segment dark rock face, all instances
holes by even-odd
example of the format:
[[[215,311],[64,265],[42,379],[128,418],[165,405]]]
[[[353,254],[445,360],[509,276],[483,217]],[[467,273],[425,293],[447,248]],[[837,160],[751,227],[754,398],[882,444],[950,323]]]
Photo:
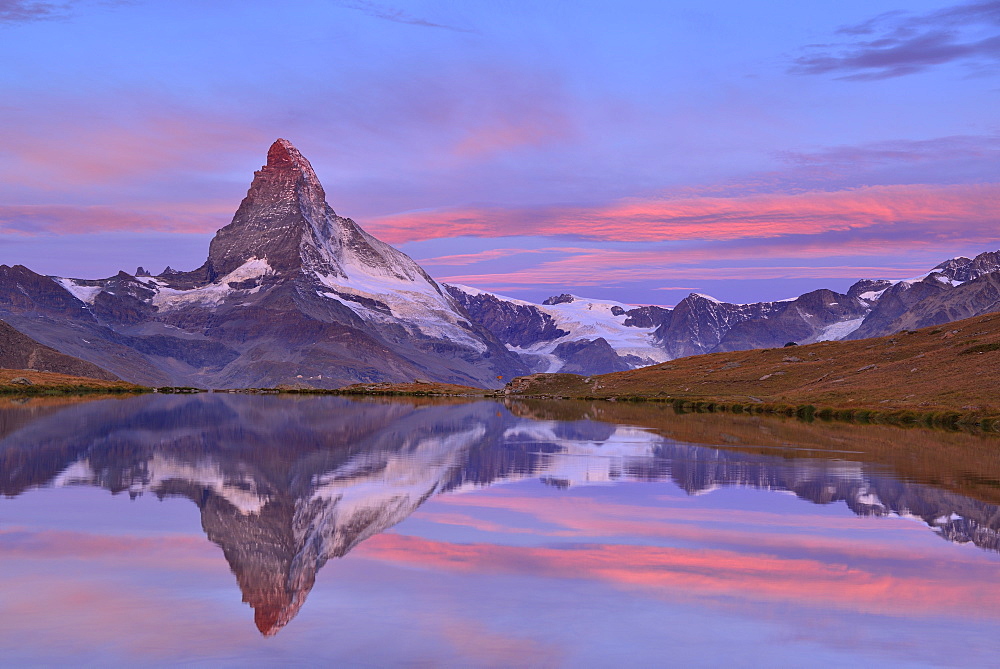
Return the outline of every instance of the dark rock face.
[[[811,343],[820,339],[837,339],[839,333],[831,329],[840,324],[845,324],[849,327],[855,323],[859,324],[869,310],[867,303],[858,298],[824,289],[820,289],[803,295],[793,301],[776,303],[777,309],[766,318],[745,320],[734,325],[724,336],[714,351],[729,351],[780,347],[789,342]]]
[[[211,242],[207,261],[195,271],[179,272],[170,268],[152,278],[140,267],[136,277],[123,272],[106,280],[84,281],[40,276],[21,266],[0,267],[0,316],[20,331],[60,351],[93,362],[132,382],[210,387],[251,387],[295,384],[330,388],[361,381],[411,381],[416,378],[486,387],[500,386],[500,380],[528,372],[526,366],[406,255],[366,233],[354,221],[338,216],[325,200],[325,193],[309,162],[285,139],[271,145],[266,166],[258,171],[232,222],[220,230]]]
[[[550,297],[545,299],[542,304],[545,305],[554,305],[558,304],[571,303],[574,301],[574,297],[569,294],[561,294],[559,295]]]
[[[6,323],[0,320],[0,368],[11,369],[30,369],[104,380],[119,380],[116,376],[89,362],[63,354],[24,335]]]
[[[564,364],[560,369],[561,373],[588,375],[609,373],[628,370],[633,368],[626,360],[619,356],[604,338],[599,338],[592,340],[579,340],[559,344],[554,351],[555,355],[564,360]]]
[[[662,326],[666,326],[672,316],[672,311],[663,307],[655,306],[642,306],[623,312],[627,317],[623,324],[628,327],[651,328],[657,328]]]
[[[1000,310],[1000,272],[993,272],[956,286],[941,281],[938,273],[933,273],[922,281],[912,284],[901,283],[886,292],[858,330],[850,335],[850,339],[890,335],[905,329],[914,329],[942,324]]]
[[[859,328],[849,335],[848,339],[856,339],[881,336],[898,330],[889,330],[897,320],[903,318],[923,301],[948,291],[950,283],[942,282],[932,274],[917,283],[900,282],[885,290]]]
[[[782,309],[781,303],[770,302],[741,305],[720,302],[699,294],[691,294],[677,305],[672,312],[671,317],[658,327],[655,334],[658,340],[672,358],[682,357],[710,352],[715,349],[729,330],[737,324],[747,320],[766,318]]]
[[[89,316],[84,305],[67,291],[47,277],[40,275],[21,265],[8,266],[0,264],[0,312],[44,315],[71,320],[89,320]]]
[[[447,286],[447,290],[466,309],[472,320],[482,325],[502,343],[517,347],[521,347],[543,341],[550,341],[566,335],[567,331],[559,329],[550,315],[530,305],[522,305],[503,300],[489,293],[469,294],[454,286]]]
[[[956,281],[966,282],[974,280],[984,275],[1000,270],[1000,251],[981,253],[973,259],[963,257],[953,258],[938,265],[933,269]]]
[[[99,322],[115,325],[119,324],[132,325],[151,319],[157,311],[151,304],[155,292],[146,284],[123,272],[101,283],[102,290],[94,297],[91,310]]]

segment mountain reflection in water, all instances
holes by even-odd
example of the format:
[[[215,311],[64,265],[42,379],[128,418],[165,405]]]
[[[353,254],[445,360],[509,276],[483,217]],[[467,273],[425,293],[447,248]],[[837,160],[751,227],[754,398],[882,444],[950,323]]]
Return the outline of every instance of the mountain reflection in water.
[[[610,405],[461,403],[355,401],[334,397],[283,397],[210,394],[190,396],[148,396],[65,405],[34,403],[0,409],[0,493],[10,497],[39,486],[93,485],[115,492],[187,497],[199,507],[204,533],[222,550],[263,635],[273,635],[298,614],[323,564],[404,520],[431,496],[534,477],[557,487],[608,481],[671,481],[691,495],[730,485],[788,492],[818,505],[842,501],[860,516],[896,515],[918,518],[941,537],[993,551],[1000,549],[1000,509],[992,498],[969,496],[956,477],[939,471],[937,485],[889,469],[892,460],[872,458],[875,442],[918,438],[968,440],[971,454],[978,438],[882,428],[864,429],[841,425],[823,432],[798,423],[788,425],[812,451],[795,452],[780,423],[752,417],[669,416],[662,410],[645,423],[632,407],[615,416]],[[832,449],[834,459],[817,455],[821,448]]]

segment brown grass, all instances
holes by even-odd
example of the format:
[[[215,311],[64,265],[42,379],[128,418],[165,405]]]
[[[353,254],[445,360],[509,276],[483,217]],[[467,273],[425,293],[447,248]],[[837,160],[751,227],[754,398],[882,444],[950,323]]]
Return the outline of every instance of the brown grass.
[[[1000,415],[1000,314],[990,314],[965,320],[881,338],[693,356],[635,370],[590,377],[562,374],[538,374],[513,380],[506,388],[514,395],[587,398],[631,398],[752,404],[791,405],[873,410],[884,412],[911,410],[922,412],[947,411]]]
[[[47,395],[100,392],[108,393],[137,392],[145,392],[144,387],[122,381],[113,381],[73,376],[58,373],[27,370],[0,369],[0,394],[9,395]],[[32,382],[30,386],[10,383],[14,378],[25,378]]]

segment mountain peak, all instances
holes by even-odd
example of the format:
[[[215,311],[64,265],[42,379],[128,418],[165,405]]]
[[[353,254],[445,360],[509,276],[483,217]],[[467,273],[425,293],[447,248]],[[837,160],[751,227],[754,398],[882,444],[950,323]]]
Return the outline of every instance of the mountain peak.
[[[447,300],[435,282],[409,257],[365,232],[351,219],[338,216],[326,201],[324,190],[308,160],[286,139],[278,139],[269,148],[265,165],[255,173],[250,188],[230,224],[219,230],[210,245],[207,267],[209,277],[226,277],[252,261],[269,276],[286,278],[307,275],[324,282],[327,288],[340,286],[352,276],[369,286],[375,281],[403,282],[412,291],[414,281],[428,294]],[[399,289],[386,285],[378,293]]]
[[[300,177],[308,184],[317,189],[321,199],[325,199],[325,193],[310,163],[292,143],[279,137],[270,147],[267,154],[267,163],[255,176],[262,173],[275,172],[287,173],[295,177]]]
[[[251,185],[232,222],[219,231],[210,246],[209,259],[213,271],[219,275],[226,275],[253,258],[266,259],[272,269],[280,272],[295,270],[301,266],[300,247],[303,237],[308,236],[311,226],[321,226],[326,219],[328,207],[325,192],[310,163],[290,141],[278,138],[269,148],[265,165],[255,173]]]

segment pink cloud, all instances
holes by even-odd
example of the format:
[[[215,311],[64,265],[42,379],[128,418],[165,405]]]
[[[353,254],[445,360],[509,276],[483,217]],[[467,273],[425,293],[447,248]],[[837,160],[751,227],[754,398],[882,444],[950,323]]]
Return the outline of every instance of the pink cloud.
[[[530,253],[566,254],[566,257],[551,259],[494,273],[469,271],[461,274],[446,274],[440,269],[437,277],[442,281],[496,288],[500,283],[512,291],[539,285],[562,286],[571,285],[584,286],[630,281],[667,282],[683,286],[685,282],[711,280],[772,279],[810,279],[907,278],[925,272],[942,259],[940,245],[928,239],[912,238],[893,241],[893,253],[909,255],[907,264],[820,263],[821,258],[852,256],[882,256],[887,252],[884,246],[869,239],[826,240],[822,238],[799,240],[749,240],[737,245],[708,244],[680,249],[626,250],[557,247],[532,250]],[[439,264],[445,267],[471,265],[478,261],[491,259],[487,253],[470,255],[461,262],[451,263],[446,255]],[[718,267],[719,262],[741,261],[740,266]],[[741,265],[749,261],[772,260],[769,264]],[[658,290],[687,290],[682,287],[659,287]]]
[[[830,192],[822,191],[788,194],[756,194],[739,197],[698,197],[663,199],[628,200],[590,207],[508,208],[473,208],[393,215],[373,220],[367,225],[375,234],[392,243],[460,236],[498,237],[518,235],[572,235],[590,239],[639,242],[693,240],[727,240],[771,238],[788,235],[806,235],[904,225],[909,235],[940,237],[942,225],[948,225],[948,234],[977,238],[994,238],[996,213],[1000,205],[1000,183],[949,186],[919,185],[874,186]]]
[[[426,266],[458,266],[474,264],[480,262],[524,254],[535,254],[557,249],[533,249],[499,248],[475,253],[447,255],[421,259],[417,261]]]
[[[760,550],[793,550],[814,552],[829,556],[839,556],[846,561],[858,559],[893,560],[899,556],[899,543],[870,539],[861,547],[852,541],[819,534],[831,530],[856,530],[859,526],[856,518],[819,518],[807,515],[791,515],[731,509],[679,509],[668,506],[646,506],[600,503],[584,499],[545,500],[544,505],[534,498],[478,496],[472,499],[456,496],[440,498],[448,504],[513,511],[532,517],[534,533],[546,536],[614,537],[633,536],[727,545],[743,548],[753,546]],[[918,537],[930,530],[914,524],[901,526]],[[447,524],[460,525],[463,514],[443,514]],[[466,526],[479,529],[478,521],[470,516]],[[975,554],[967,562],[976,564],[981,555]],[[949,551],[947,544],[939,546],[942,552]],[[784,533],[789,529],[795,529],[796,533]]]
[[[499,115],[482,125],[468,129],[465,134],[452,149],[454,154],[466,159],[528,147],[540,147],[550,143],[567,139],[572,136],[570,118],[552,109],[531,109],[529,114],[521,115]]]
[[[615,261],[628,262],[628,254],[602,258],[594,262],[594,256],[581,256],[543,263],[535,267],[501,273],[468,274],[437,277],[443,282],[485,286],[503,283],[513,289],[517,283],[519,287],[544,285],[555,286],[573,285],[588,286],[639,281],[678,281],[764,279],[842,278],[846,279],[873,278],[905,278],[926,270],[925,266],[897,267],[849,265],[827,266],[762,266],[715,268],[697,268],[669,266],[649,266],[620,264]]]
[[[810,607],[831,605],[850,611],[908,616],[947,613],[955,615],[1000,616],[1000,607],[982,579],[964,579],[960,573],[915,572],[911,575],[898,574],[892,565],[859,568],[799,557],[788,558],[765,554],[751,545],[742,551],[627,545],[577,545],[561,548],[528,547],[487,544],[455,544],[389,533],[375,536],[356,550],[369,558],[427,569],[462,572],[531,574],[554,578],[593,580],[670,599],[680,597],[759,599],[790,602]],[[997,575],[982,574],[998,586]],[[918,554],[910,557],[926,565]]]

